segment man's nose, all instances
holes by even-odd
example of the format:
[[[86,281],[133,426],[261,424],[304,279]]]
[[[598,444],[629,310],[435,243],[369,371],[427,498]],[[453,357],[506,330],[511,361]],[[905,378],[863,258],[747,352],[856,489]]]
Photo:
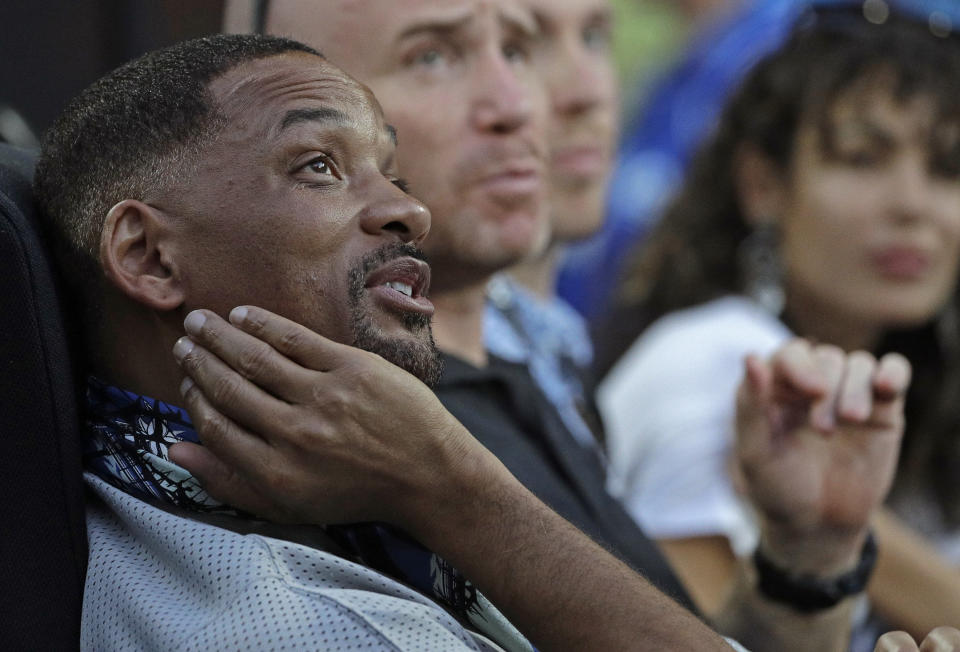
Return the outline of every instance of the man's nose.
[[[393,192],[389,192],[367,204],[360,214],[360,225],[365,232],[374,235],[387,235],[398,238],[400,241],[418,243],[425,238],[430,228],[431,216],[429,210],[421,203],[398,188],[393,187]]]
[[[515,64],[499,48],[494,52],[490,52],[481,58],[472,74],[473,94],[472,118],[476,128],[482,131],[498,133],[508,133],[518,130],[529,122],[534,112],[536,91],[530,79],[522,78]]]
[[[569,45],[557,54],[557,60],[542,64],[550,69],[545,73],[553,111],[558,115],[573,116],[586,113],[597,107],[615,102],[615,88],[612,71],[606,70],[607,62],[598,60],[598,55],[592,53],[584,52],[582,47],[578,49],[574,45]]]

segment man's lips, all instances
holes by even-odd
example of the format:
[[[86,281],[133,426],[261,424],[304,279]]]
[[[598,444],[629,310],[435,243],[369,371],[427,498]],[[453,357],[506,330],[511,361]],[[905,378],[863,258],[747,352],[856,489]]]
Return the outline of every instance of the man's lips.
[[[529,196],[541,191],[543,180],[543,169],[542,164],[539,160],[532,157],[525,157],[516,159],[504,161],[486,167],[476,175],[476,183],[486,191],[505,198]]]
[[[390,260],[371,272],[366,279],[365,288],[388,307],[395,311],[416,312],[430,316],[434,311],[434,306],[426,296],[429,292],[430,278],[430,267],[424,261],[405,256]]]
[[[574,145],[555,149],[551,156],[551,165],[552,171],[569,176],[582,177],[593,177],[598,176],[606,172],[611,163],[610,158],[602,147],[591,145],[578,146]]]

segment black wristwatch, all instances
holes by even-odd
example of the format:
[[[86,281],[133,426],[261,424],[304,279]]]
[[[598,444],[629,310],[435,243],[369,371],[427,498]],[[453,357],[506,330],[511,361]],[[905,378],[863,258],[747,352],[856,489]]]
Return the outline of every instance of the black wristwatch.
[[[811,612],[833,607],[846,598],[864,591],[876,563],[877,553],[876,541],[871,531],[868,535],[861,552],[860,558],[855,568],[841,575],[827,579],[817,578],[811,575],[796,575],[778,567],[763,554],[759,545],[752,558],[758,574],[758,588],[767,597],[778,602],[786,604],[801,612]]]

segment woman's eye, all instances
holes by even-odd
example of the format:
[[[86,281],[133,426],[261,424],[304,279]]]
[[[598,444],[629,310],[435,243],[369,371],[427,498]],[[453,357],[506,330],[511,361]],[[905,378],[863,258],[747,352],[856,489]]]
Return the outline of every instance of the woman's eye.
[[[856,150],[845,154],[842,159],[850,165],[854,167],[870,167],[879,163],[881,159],[880,154],[871,151],[861,150]]]

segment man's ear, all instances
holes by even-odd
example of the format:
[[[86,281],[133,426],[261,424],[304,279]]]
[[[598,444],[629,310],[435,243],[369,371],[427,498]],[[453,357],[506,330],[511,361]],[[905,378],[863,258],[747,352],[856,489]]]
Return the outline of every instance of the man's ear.
[[[138,200],[126,199],[113,206],[106,217],[100,240],[100,261],[102,269],[111,283],[130,298],[155,310],[166,311],[174,309],[183,304],[184,296],[175,265],[168,254],[168,219],[161,211]]]
[[[785,210],[788,197],[786,172],[766,155],[755,147],[750,145],[740,145],[735,154],[733,164],[734,183],[741,212],[748,225],[755,227],[778,220]]]

